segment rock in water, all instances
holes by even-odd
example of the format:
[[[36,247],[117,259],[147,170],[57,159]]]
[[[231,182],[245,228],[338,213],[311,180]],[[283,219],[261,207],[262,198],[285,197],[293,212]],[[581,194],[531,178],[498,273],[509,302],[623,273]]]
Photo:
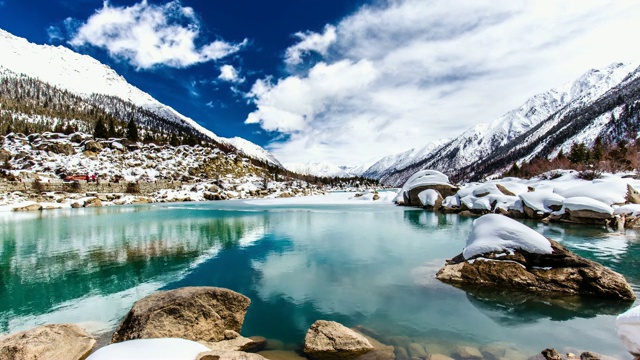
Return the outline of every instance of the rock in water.
[[[446,262],[445,266],[438,271],[436,279],[459,286],[493,287],[513,289],[536,293],[559,293],[571,295],[582,295],[631,301],[635,299],[635,295],[623,276],[593,261],[579,257],[556,242],[548,239],[551,252],[540,245],[540,235],[532,236],[532,242],[525,238],[513,238],[515,232],[529,236],[518,228],[524,226],[514,220],[504,217],[498,221],[481,221],[484,217],[474,221],[474,228],[463,253]],[[492,214],[484,216],[491,217],[501,216]]]
[[[640,357],[640,306],[637,306],[619,315],[616,319],[616,326],[618,334],[621,339],[623,344],[628,351],[636,357]]]
[[[314,359],[324,360],[326,359],[333,360],[354,359],[369,352],[374,349],[368,340],[360,334],[336,322],[321,320],[317,320],[309,329],[305,337],[304,353]]]
[[[121,342],[127,340],[149,338],[181,338],[195,341],[214,342],[225,340],[225,329],[240,332],[246,312],[250,303],[250,299],[243,295],[227,289],[211,287],[186,287],[173,290],[154,293],[136,302],[112,337],[112,343]]]
[[[79,360],[83,359],[90,353],[96,342],[97,341],[84,330],[76,325],[66,324],[55,324],[41,326],[33,329],[9,335],[0,340],[0,359],[21,360]]]

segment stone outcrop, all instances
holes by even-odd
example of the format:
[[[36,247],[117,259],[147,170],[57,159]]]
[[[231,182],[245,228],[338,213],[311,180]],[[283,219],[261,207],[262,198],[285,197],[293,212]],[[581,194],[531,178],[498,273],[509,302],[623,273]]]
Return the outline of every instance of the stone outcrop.
[[[0,359],[21,360],[81,360],[86,358],[94,347],[96,340],[83,329],[75,325],[65,324],[54,324],[41,326],[33,329],[9,335],[0,339]]]
[[[186,287],[173,290],[154,293],[136,302],[112,337],[114,343],[132,339],[153,338],[181,338],[195,341],[214,342],[225,340],[225,330],[239,332],[242,326],[246,312],[251,300],[245,296],[227,289],[211,287]]]
[[[42,205],[35,203],[37,204],[32,204],[21,207],[17,207],[13,209],[13,211],[20,212],[31,211],[35,211],[42,210]]]
[[[354,359],[373,350],[373,347],[367,339],[362,335],[336,322],[323,320],[319,320],[312,324],[305,337],[304,350],[305,354],[313,359],[323,360],[328,359]]]
[[[103,206],[102,202],[99,198],[95,197],[91,198],[90,198],[84,201],[84,207],[101,207]]]
[[[427,190],[432,189],[439,193],[441,198],[445,198],[449,196],[455,195],[459,189],[453,185],[441,184],[432,184],[428,185],[422,185],[412,188],[405,192],[404,197],[404,205],[411,206],[422,206],[422,202],[420,200],[418,196],[421,192]]]
[[[549,240],[553,250],[552,254],[534,254],[519,250],[511,254],[499,254],[491,253],[479,255],[467,260],[461,254],[446,262],[445,266],[438,271],[436,279],[459,286],[496,287],[538,293],[560,293],[570,295],[582,295],[613,299],[630,300],[635,299],[635,295],[623,276],[593,261],[582,258],[571,252],[555,241]]]
[[[58,154],[70,155],[75,154],[75,152],[74,148],[71,144],[67,143],[51,143],[46,146],[45,150],[51,152]]]
[[[627,186],[626,202],[632,204],[640,204],[640,192],[639,192],[630,185],[628,183]]]
[[[103,146],[101,143],[94,141],[87,141],[84,146],[84,150],[87,151],[89,151],[95,153],[99,153],[103,150]]]

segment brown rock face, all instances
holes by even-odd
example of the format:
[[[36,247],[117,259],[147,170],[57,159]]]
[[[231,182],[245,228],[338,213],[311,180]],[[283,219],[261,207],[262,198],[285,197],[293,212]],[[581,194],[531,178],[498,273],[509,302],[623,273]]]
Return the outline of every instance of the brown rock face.
[[[89,335],[86,331],[75,325],[63,324],[56,324],[54,325],[45,325],[29,330],[9,335],[0,340],[0,359],[21,360],[81,360],[87,357],[96,343],[95,339]]]
[[[311,326],[306,335],[304,349],[305,354],[314,359],[322,360],[329,359],[354,359],[371,351],[374,348],[364,336],[336,322],[330,321],[318,320]]]
[[[101,201],[99,198],[95,197],[88,199],[85,201],[83,206],[86,207],[101,207],[103,206]]]
[[[439,271],[435,277],[441,281],[461,286],[495,287],[539,293],[561,293],[571,295],[583,295],[604,298],[627,300],[635,300],[635,295],[623,276],[593,261],[582,258],[571,252],[555,241],[550,240],[554,253],[547,255],[533,254],[521,251],[511,255],[496,257],[494,253],[480,255],[486,260],[478,259],[466,261],[461,254],[450,260]]]
[[[636,204],[640,204],[640,192],[639,192],[628,184],[627,185],[626,203]]]
[[[72,145],[67,143],[51,143],[46,146],[46,151],[52,152],[58,154],[71,155],[75,153],[75,151]]]
[[[240,332],[250,300],[245,296],[227,289],[211,287],[187,287],[183,288],[155,293],[136,302],[112,337],[112,343],[135,339],[150,338],[181,338],[195,341],[214,342],[225,340],[225,329]]]
[[[500,184],[496,184],[497,189],[505,195],[510,196],[517,196],[512,192],[507,189],[507,188]]]
[[[35,203],[37,204],[26,205],[28,206],[14,208],[13,211],[19,212],[30,211],[35,211],[42,210],[42,205]]]
[[[418,194],[425,190],[432,189],[436,191],[444,198],[457,194],[456,193],[460,189],[452,185],[425,185],[416,187],[406,192],[404,200],[404,205],[411,206],[421,206],[421,203],[418,197]]]

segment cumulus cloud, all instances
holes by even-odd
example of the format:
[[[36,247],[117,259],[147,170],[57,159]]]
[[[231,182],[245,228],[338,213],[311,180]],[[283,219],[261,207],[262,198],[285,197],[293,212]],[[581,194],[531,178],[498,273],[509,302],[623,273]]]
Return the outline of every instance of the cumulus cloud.
[[[324,27],[324,33],[321,34],[309,31],[305,32],[298,32],[293,35],[301,41],[286,50],[285,58],[285,62],[290,65],[295,65],[299,64],[303,61],[303,57],[311,52],[315,52],[326,57],[329,47],[337,40],[336,28],[330,24]]]
[[[177,0],[161,5],[150,4],[144,0],[129,7],[112,6],[106,0],[102,8],[98,10],[85,22],[79,25],[68,44],[76,46],[90,45],[106,49],[112,57],[124,59],[139,69],[146,69],[161,65],[173,67],[187,67],[194,64],[221,59],[242,49],[247,43],[246,39],[240,43],[230,43],[219,39],[198,47],[197,40],[200,35],[200,23],[192,8],[183,6]]]
[[[236,83],[240,83],[244,82],[245,78],[240,78],[238,72],[234,66],[227,64],[226,64],[220,67],[220,74],[218,78],[219,79],[224,81]]]
[[[603,67],[613,62],[640,59],[640,49],[630,46],[637,28],[636,20],[640,15],[640,4],[634,1],[622,1],[606,4],[599,1],[490,1],[468,0],[454,5],[444,0],[388,0],[365,6],[336,24],[326,26],[321,33],[299,33],[300,41],[285,52],[285,64],[296,64],[296,73],[280,79],[264,79],[256,81],[250,94],[257,108],[246,117],[246,123],[259,124],[264,129],[282,135],[267,147],[283,162],[330,161],[339,164],[357,164],[416,147],[423,147],[432,141],[455,136],[474,124],[491,121],[523,103],[529,97],[573,79],[591,68]],[[305,56],[310,51],[316,52],[321,58]]]

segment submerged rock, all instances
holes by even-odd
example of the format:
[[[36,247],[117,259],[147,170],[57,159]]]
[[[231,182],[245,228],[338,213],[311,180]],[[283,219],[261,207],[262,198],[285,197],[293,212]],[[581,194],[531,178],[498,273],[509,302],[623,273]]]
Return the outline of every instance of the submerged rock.
[[[94,347],[96,340],[83,329],[75,325],[67,324],[54,324],[41,326],[33,329],[9,335],[0,339],[0,359],[21,360],[78,360],[85,359]]]
[[[373,347],[367,339],[362,335],[336,322],[323,320],[319,320],[312,324],[305,337],[304,351],[309,357],[320,360],[329,359],[354,359],[373,350]]]
[[[232,330],[238,333],[242,326],[246,312],[251,300],[245,296],[227,289],[211,287],[186,287],[173,290],[154,293],[136,302],[112,337],[113,343],[134,339],[151,338],[181,338],[195,341],[214,342],[225,340],[225,330]]]
[[[506,217],[492,214],[474,221],[474,227],[463,253],[446,262],[445,266],[438,271],[436,279],[459,286],[490,287],[504,288],[537,293],[559,293],[571,295],[584,295],[611,299],[634,300],[635,295],[623,276],[593,261],[580,257],[553,240],[546,239],[531,229],[533,236],[525,232],[516,232],[515,229],[524,225]],[[540,238],[547,240],[550,251],[544,246]],[[495,219],[496,215],[505,219]],[[522,236],[531,238],[518,238]]]

